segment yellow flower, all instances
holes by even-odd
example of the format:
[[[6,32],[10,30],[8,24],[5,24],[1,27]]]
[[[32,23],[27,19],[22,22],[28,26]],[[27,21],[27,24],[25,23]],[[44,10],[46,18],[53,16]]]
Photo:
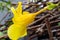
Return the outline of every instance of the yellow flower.
[[[14,24],[13,24],[8,28],[8,32],[7,32],[10,39],[14,40],[18,40],[18,39],[27,35],[27,25],[34,21],[35,15],[33,14],[28,13],[30,12],[23,11],[22,13],[22,5],[21,4],[23,3],[19,2],[18,5],[18,6],[15,10],[13,6],[11,9],[14,15],[14,18],[13,16],[12,20]]]
[[[28,12],[24,11],[22,13],[22,3],[20,2],[19,1],[18,6],[15,10],[13,6],[11,9],[12,10],[14,17],[13,16],[12,20],[14,24],[13,24],[8,28],[8,32],[7,32],[10,39],[14,40],[18,40],[18,39],[27,35],[27,25],[28,25],[33,22],[36,16],[36,15],[40,14],[40,13],[45,11],[45,9],[46,11],[49,6],[44,7],[44,8],[37,12],[32,14]]]

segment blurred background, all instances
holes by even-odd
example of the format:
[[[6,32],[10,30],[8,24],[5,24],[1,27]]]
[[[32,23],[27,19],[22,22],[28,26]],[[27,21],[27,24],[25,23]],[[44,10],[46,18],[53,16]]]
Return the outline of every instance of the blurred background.
[[[20,1],[20,2],[23,2],[23,4],[39,4],[39,6],[32,6],[32,5],[22,5],[23,6],[23,11],[29,11],[30,13],[33,13],[36,12],[41,9],[44,8],[47,5],[47,2],[52,2],[56,4],[56,3],[59,3],[60,2],[60,0],[0,0],[0,40],[11,40],[8,38],[8,36],[7,36],[7,29],[10,25],[14,23],[11,21],[11,19],[13,16],[12,12],[11,12],[10,7],[14,6],[15,7],[17,6],[17,4]],[[32,40],[49,40],[49,37],[46,37],[46,35],[48,36],[47,34],[49,33],[45,33],[45,31],[43,33],[42,32],[39,32],[39,33],[42,33],[42,34],[39,35],[38,37],[35,37],[34,33],[35,34],[35,31],[37,31],[35,30],[35,31],[31,31],[31,29],[28,29],[28,35],[25,37],[19,40],[28,40],[29,37],[32,37],[30,40],[32,39]],[[38,20],[39,18],[44,16],[47,15],[47,13],[51,13],[52,12],[52,13],[56,13],[56,14],[48,14],[48,15],[50,15],[50,17],[55,17],[56,16],[56,18],[54,19],[52,18],[54,22],[55,21],[55,19],[57,20],[60,20],[60,14],[59,13],[60,13],[60,5],[52,10],[53,10],[49,11],[48,10],[43,13],[37,16],[35,21]],[[59,28],[60,27],[60,21],[56,22],[54,25],[54,27],[53,26],[54,30],[53,30],[55,34],[54,36],[54,38],[53,38],[54,40],[60,40],[60,28]],[[56,36],[55,35],[58,35],[56,33],[58,33],[58,32],[56,32],[57,29],[54,28],[56,26],[58,25],[59,26],[58,28],[59,28],[59,37]],[[29,27],[31,26],[31,27],[36,26],[37,24],[44,24],[45,22],[41,19],[44,22],[38,23],[40,20],[37,22],[37,24],[32,24],[32,26],[31,25]],[[30,32],[32,32],[32,34],[29,34]],[[59,16],[56,16],[56,15],[59,15]],[[32,35],[34,36],[33,38]],[[45,18],[43,18],[44,20]],[[44,34],[44,35],[42,35],[42,34]],[[41,36],[43,36],[42,38]],[[53,16],[53,15],[55,15]],[[58,23],[56,24],[56,23]],[[36,28],[36,29],[38,29]],[[45,30],[45,29],[43,28]],[[48,16],[49,17],[49,16]],[[41,36],[40,36],[41,35]],[[46,37],[46,38],[45,38]],[[57,37],[57,38],[56,38]]]

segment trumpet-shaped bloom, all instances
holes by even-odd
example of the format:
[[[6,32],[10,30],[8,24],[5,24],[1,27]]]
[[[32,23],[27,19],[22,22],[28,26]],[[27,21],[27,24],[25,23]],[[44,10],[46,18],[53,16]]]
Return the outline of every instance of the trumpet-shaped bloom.
[[[28,25],[33,22],[36,16],[37,15],[49,8],[50,9],[51,8],[52,10],[52,8],[48,6],[41,10],[33,14],[28,13],[30,12],[23,11],[22,13],[22,3],[20,2],[19,1],[18,6],[15,10],[13,6],[11,9],[12,10],[14,17],[12,18],[13,24],[8,28],[8,32],[7,32],[10,39],[14,40],[18,40],[18,39],[27,35],[27,25]],[[53,6],[52,4],[53,8],[55,7]]]
[[[8,32],[7,32],[10,39],[15,40],[16,40],[27,35],[27,25],[34,21],[34,19],[36,15],[32,14],[29,14],[31,13],[24,11],[23,13],[22,10],[22,5],[21,4],[23,3],[19,2],[18,5],[18,6],[15,10],[13,6],[11,9],[14,15],[14,18],[13,16],[12,20],[14,24],[13,24],[8,28]]]

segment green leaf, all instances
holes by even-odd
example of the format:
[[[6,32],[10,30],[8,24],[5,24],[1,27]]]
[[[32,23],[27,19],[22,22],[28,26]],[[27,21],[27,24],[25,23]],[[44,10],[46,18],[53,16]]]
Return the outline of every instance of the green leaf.
[[[11,1],[9,0],[8,1],[7,3],[6,1],[7,5],[9,5],[11,4]]]
[[[57,5],[50,2],[46,4],[48,4],[48,10],[51,10],[57,6]]]
[[[3,32],[0,32],[0,36],[3,36],[4,35]]]
[[[60,26],[60,22],[59,21],[58,26]]]
[[[7,1],[0,1],[0,11],[4,11],[4,10],[6,7],[9,12],[11,5],[11,1],[9,0]]]
[[[2,10],[2,3],[0,3],[0,10]]]

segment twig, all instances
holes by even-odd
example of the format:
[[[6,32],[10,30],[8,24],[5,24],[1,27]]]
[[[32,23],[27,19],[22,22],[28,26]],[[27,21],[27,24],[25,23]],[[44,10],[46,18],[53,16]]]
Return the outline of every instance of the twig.
[[[51,14],[48,14],[44,16],[39,19],[28,25],[29,26],[31,26],[39,21],[40,21],[49,16]]]
[[[45,19],[46,26],[48,30],[49,38],[49,40],[53,40],[53,33],[52,33],[50,24],[48,18]]]
[[[27,39],[29,40],[33,40],[31,39],[37,37],[37,34],[35,34],[31,36]]]

